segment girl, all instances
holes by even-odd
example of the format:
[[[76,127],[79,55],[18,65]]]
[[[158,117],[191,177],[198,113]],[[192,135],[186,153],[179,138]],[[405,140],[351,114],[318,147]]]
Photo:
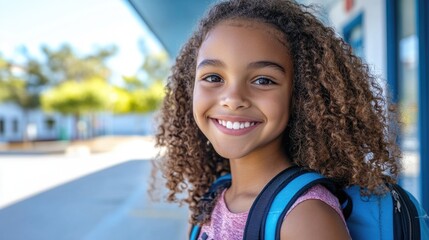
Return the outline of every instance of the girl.
[[[338,37],[331,28],[326,27],[304,7],[292,1],[278,0],[230,0],[215,5],[201,21],[199,27],[182,49],[177,58],[167,85],[166,96],[162,109],[157,144],[166,149],[166,154],[158,165],[167,181],[168,201],[188,202],[191,212],[190,223],[202,225],[200,239],[242,239],[249,208],[262,189],[276,174],[293,165],[299,165],[321,173],[342,187],[353,184],[361,185],[371,193],[382,193],[383,189],[377,188],[383,181],[394,182],[399,170],[399,154],[396,146],[388,134],[388,113],[382,91],[375,77],[369,73],[368,66],[352,54],[351,48]],[[281,230],[281,239],[349,239],[348,233],[338,201],[327,189],[321,186],[315,186],[299,198],[284,219]],[[232,182],[230,187],[219,192],[213,200],[201,199],[214,180],[228,172],[232,174]],[[188,193],[184,199],[177,198],[184,192]],[[383,180],[386,173],[391,177]]]

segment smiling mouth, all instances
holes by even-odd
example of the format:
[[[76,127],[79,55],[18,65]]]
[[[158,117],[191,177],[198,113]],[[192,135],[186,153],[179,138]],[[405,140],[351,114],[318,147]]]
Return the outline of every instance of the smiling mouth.
[[[229,121],[217,119],[215,119],[218,123],[228,129],[235,130],[237,130],[249,128],[253,126],[259,122],[253,122],[247,121],[243,122],[237,121]]]

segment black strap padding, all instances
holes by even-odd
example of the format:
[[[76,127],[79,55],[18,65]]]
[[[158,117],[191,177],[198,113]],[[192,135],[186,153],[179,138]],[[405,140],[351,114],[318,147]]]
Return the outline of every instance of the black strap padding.
[[[343,215],[346,221],[349,218],[352,212],[353,208],[353,203],[351,197],[342,189],[338,189],[335,194],[338,199],[340,204],[342,208]]]
[[[213,201],[216,195],[216,193],[220,190],[218,189],[223,189],[228,188],[231,184],[231,179],[229,178],[223,178],[225,179],[216,180],[210,187],[207,193],[204,194],[201,199],[203,201]]]
[[[210,186],[209,190],[202,196],[201,201],[213,201],[215,198],[216,194],[220,189],[224,189],[229,187],[231,184],[231,178],[229,177],[225,177],[227,178],[220,178],[216,179],[214,183]],[[192,230],[197,226],[193,225],[192,225],[189,235],[191,238]],[[200,228],[198,231],[197,236],[199,235]]]
[[[303,168],[297,166],[293,166],[284,170],[278,174],[265,186],[261,192],[257,197],[253,203],[250,209],[247,220],[244,232],[243,239],[246,240],[258,240],[263,239],[262,231],[262,227],[261,220],[264,221],[269,210],[270,205],[277,194],[282,188],[288,184],[290,180],[303,173],[306,172]]]
[[[404,204],[404,208],[408,209],[411,223],[408,225],[412,228],[407,230],[410,231],[411,235],[410,240],[420,240],[421,238],[421,233],[419,215],[418,211],[414,203],[410,198],[406,191],[400,186],[396,184],[391,184],[390,188],[396,190]],[[408,226],[404,226],[402,227],[406,227]]]

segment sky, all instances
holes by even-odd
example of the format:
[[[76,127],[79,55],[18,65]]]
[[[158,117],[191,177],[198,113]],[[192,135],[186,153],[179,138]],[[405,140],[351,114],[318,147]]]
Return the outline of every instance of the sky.
[[[64,43],[69,43],[79,54],[88,54],[101,47],[113,44],[118,47],[118,53],[108,62],[116,75],[132,75],[142,63],[143,55],[139,46],[139,41],[144,41],[150,51],[157,52],[162,50],[161,45],[138,16],[126,0],[7,0],[0,0],[0,54],[7,59],[19,59],[19,48],[25,45],[31,56],[41,56],[40,45],[46,45],[52,48],[56,49]]]

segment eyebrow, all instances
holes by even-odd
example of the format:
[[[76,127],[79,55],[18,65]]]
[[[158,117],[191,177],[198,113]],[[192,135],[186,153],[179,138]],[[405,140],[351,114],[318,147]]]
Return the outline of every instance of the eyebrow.
[[[262,68],[269,67],[274,68],[281,71],[281,72],[286,73],[286,71],[284,67],[277,63],[270,61],[256,61],[258,62],[253,62],[249,64],[248,68]]]
[[[257,61],[249,64],[247,68],[254,69],[269,67],[274,68],[284,73],[286,73],[286,72],[285,68],[281,65],[277,63],[270,61]],[[198,64],[197,69],[207,66],[221,67],[225,67],[226,65],[223,61],[215,59],[205,59]]]
[[[207,66],[224,67],[225,65],[225,63],[220,60],[214,59],[206,59],[202,61],[198,64],[197,69]]]

